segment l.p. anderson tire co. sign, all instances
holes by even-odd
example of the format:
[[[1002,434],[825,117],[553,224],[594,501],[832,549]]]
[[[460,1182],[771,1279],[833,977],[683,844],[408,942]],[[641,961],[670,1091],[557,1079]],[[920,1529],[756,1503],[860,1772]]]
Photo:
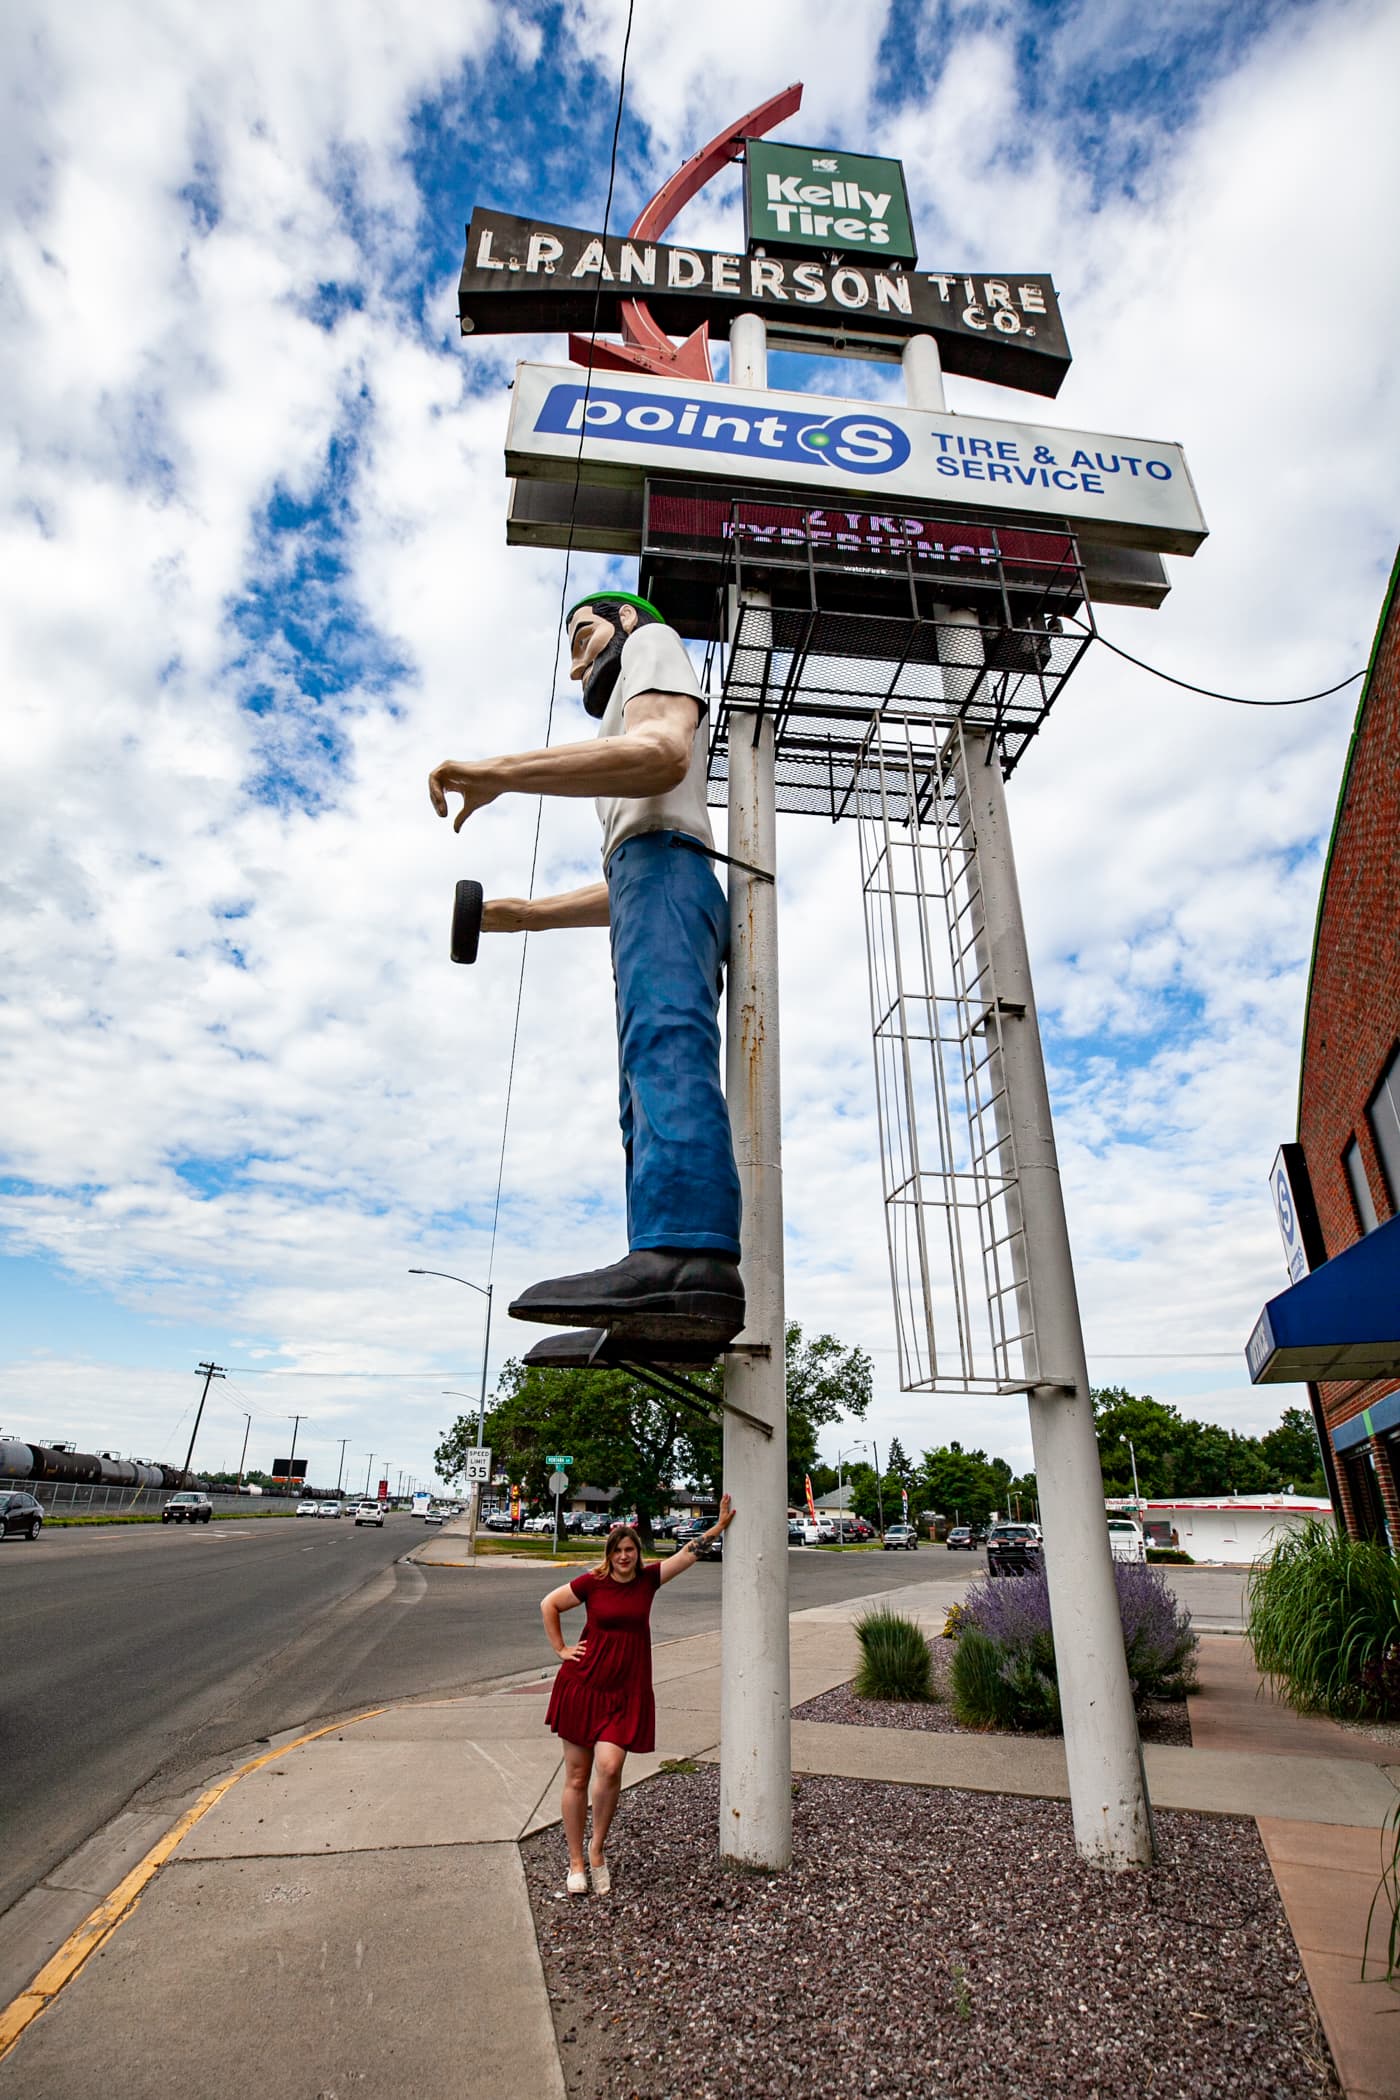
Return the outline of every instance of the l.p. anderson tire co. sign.
[[[1070,354],[1052,281],[1041,275],[925,272],[864,259],[725,254],[620,237],[612,238],[478,208],[472,214],[458,291],[462,333],[507,334],[617,327],[622,301],[643,299],[663,330],[685,336],[705,321],[723,339],[736,312],[761,313],[773,348],[815,349],[836,342],[846,353],[897,360],[905,339],[922,333],[936,337],[946,370],[1053,398],[1069,368]]]

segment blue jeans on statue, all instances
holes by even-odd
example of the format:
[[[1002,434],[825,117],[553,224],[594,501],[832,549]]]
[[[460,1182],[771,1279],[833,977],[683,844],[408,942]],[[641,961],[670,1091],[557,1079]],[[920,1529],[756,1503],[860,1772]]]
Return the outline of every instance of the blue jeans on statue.
[[[625,1152],[629,1251],[660,1248],[706,1250],[739,1258],[740,1190],[720,1072],[718,1005],[728,947],[727,901],[709,861],[669,830],[628,838],[612,852],[607,868],[620,1067],[620,1118]]]

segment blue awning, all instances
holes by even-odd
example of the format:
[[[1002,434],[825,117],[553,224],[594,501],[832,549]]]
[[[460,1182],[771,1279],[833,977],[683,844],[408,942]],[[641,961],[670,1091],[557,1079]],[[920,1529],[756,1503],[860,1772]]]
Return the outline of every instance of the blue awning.
[[[1356,1380],[1400,1376],[1400,1219],[1397,1215],[1266,1304],[1245,1348],[1252,1383]]]

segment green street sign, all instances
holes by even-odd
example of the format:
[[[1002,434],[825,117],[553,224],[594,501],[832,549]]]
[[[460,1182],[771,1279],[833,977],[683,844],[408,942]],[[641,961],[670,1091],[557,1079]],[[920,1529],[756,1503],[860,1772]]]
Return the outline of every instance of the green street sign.
[[[750,247],[776,251],[795,249],[869,255],[872,261],[915,262],[917,253],[902,166],[899,161],[752,139],[746,142],[746,215]]]
[[[575,1464],[572,1454],[566,1455],[547,1455],[545,1463],[552,1468],[566,1468]]]

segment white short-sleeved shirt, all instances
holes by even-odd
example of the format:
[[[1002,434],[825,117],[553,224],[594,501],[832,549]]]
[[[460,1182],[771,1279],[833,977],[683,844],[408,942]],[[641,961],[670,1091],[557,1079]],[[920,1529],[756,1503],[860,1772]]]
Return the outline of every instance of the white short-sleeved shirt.
[[[691,835],[710,848],[714,843],[707,807],[707,740],[703,719],[708,704],[679,636],[668,626],[652,623],[638,627],[623,644],[620,672],[599,727],[600,738],[623,734],[626,702],[641,692],[653,691],[684,694],[698,701],[702,717],[695,734],[689,768],[681,784],[668,792],[657,796],[596,798],[595,805],[603,831],[602,855],[604,868],[616,847],[629,837],[658,830],[675,830]]]

